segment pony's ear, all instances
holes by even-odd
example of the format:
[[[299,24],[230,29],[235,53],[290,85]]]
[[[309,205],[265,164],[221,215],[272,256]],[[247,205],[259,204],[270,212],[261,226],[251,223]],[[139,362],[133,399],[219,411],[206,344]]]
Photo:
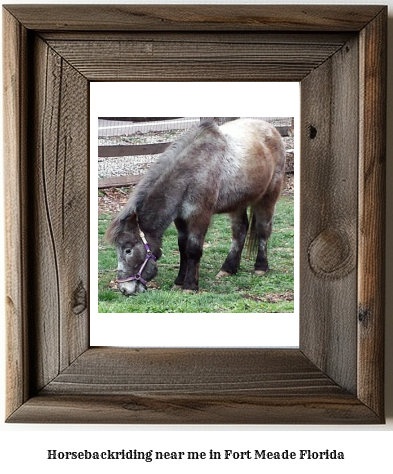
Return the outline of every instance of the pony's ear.
[[[134,211],[127,216],[122,218],[121,222],[122,222],[124,231],[128,232],[132,231],[135,227],[136,223],[136,214]]]
[[[115,217],[114,217],[109,226],[105,234],[105,239],[107,242],[112,244],[115,243],[118,237],[121,232],[131,230],[133,225],[136,220],[136,212],[131,212],[130,214],[126,215],[119,214]]]

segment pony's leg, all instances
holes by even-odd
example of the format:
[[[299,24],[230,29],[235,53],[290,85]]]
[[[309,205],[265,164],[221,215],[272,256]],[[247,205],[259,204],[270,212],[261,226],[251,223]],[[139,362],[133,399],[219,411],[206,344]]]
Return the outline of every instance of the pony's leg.
[[[258,251],[254,268],[255,268],[255,275],[263,275],[267,272],[269,268],[267,256],[267,243],[272,231],[272,225],[276,201],[278,197],[276,192],[264,196],[259,202],[253,205],[253,210],[255,221],[255,230],[258,243]]]
[[[216,277],[217,278],[236,274],[240,264],[241,256],[248,230],[249,225],[247,213],[247,209],[242,209],[232,213],[230,215],[232,231],[232,241],[230,250],[225,261]]]
[[[178,232],[178,245],[180,253],[180,267],[178,275],[175,281],[175,289],[182,287],[186,275],[187,269],[188,260],[187,256],[186,249],[188,238],[188,231],[186,222],[183,219],[179,218],[174,220],[174,222]]]
[[[183,291],[190,292],[199,290],[199,266],[203,251],[203,246],[204,240],[210,220],[210,216],[205,215],[194,219],[188,223],[188,237],[186,247],[187,269],[183,284]]]

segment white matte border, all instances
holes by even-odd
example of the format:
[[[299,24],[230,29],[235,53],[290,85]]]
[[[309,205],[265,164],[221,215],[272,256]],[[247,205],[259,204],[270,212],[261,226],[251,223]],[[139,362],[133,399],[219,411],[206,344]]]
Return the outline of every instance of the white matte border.
[[[98,215],[97,210],[97,155],[98,117],[123,116],[215,116],[219,117],[234,116],[295,117],[295,156],[299,157],[298,150],[300,96],[298,83],[221,82],[217,83],[203,82],[114,83],[92,82],[90,86],[91,168],[90,172],[91,232],[90,345],[96,346],[157,347],[297,347],[299,336],[298,275],[299,188],[298,183],[299,169],[295,170],[295,313],[239,313],[205,314],[97,313],[98,301],[97,283],[98,279],[97,256],[98,241],[97,230]],[[294,160],[298,169],[299,160]]]

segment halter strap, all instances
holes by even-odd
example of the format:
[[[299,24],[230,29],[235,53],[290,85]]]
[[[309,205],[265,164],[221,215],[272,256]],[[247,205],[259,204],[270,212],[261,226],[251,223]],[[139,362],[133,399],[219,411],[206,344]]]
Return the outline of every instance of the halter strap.
[[[147,281],[142,277],[142,273],[148,261],[151,259],[156,262],[158,258],[153,254],[147,241],[145,235],[141,229],[140,229],[138,220],[137,218],[138,231],[145,248],[146,254],[145,259],[137,273],[135,275],[128,277],[124,279],[118,279],[114,281],[117,283],[122,283],[130,281],[140,281],[143,285],[147,286]]]

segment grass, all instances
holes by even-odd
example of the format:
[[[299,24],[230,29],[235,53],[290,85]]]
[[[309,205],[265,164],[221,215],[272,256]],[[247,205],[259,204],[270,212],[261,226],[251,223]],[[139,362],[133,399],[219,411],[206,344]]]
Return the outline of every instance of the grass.
[[[294,312],[293,294],[294,290],[294,241],[293,196],[282,196],[277,204],[273,232],[268,245],[269,271],[264,277],[258,277],[253,274],[254,256],[250,261],[245,258],[245,251],[237,275],[218,280],[214,277],[219,271],[229,249],[231,237],[229,218],[225,215],[215,216],[205,239],[204,253],[201,262],[200,271],[199,292],[195,294],[185,294],[171,289],[178,272],[179,254],[177,243],[177,233],[173,224],[168,228],[163,239],[163,255],[158,264],[158,274],[153,282],[149,283],[149,291],[127,299],[117,289],[115,284],[117,259],[115,249],[102,239],[111,218],[109,214],[100,215],[98,228],[99,236],[99,246],[98,311],[103,313],[274,313]]]

